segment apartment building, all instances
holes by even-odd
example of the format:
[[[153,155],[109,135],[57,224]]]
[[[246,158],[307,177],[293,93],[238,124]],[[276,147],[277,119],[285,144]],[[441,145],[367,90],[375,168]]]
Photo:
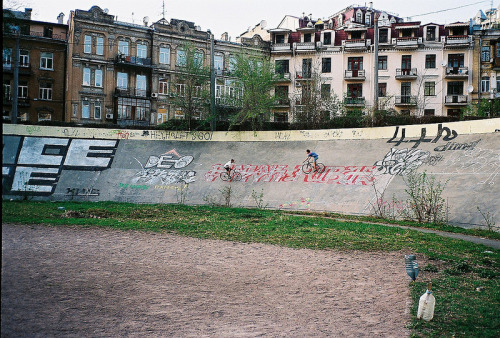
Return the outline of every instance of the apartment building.
[[[64,117],[64,96],[67,37],[67,25],[63,24],[63,13],[58,16],[58,23],[53,23],[31,20],[31,9],[27,8],[24,12],[8,10],[3,10],[3,121],[10,121],[14,102],[17,101],[17,120],[33,123],[44,121],[62,121]],[[16,70],[15,63],[16,54],[18,55],[18,85],[15,89],[14,80]],[[16,50],[16,39],[18,47],[18,54]]]
[[[377,10],[370,6],[351,6],[323,20],[304,16],[294,21],[299,27],[290,30],[290,16],[277,27],[271,30],[271,56],[282,76],[277,80],[276,91],[281,97],[288,95],[289,99],[279,103],[274,110],[275,121],[293,120],[294,112],[301,109],[300,95],[309,81],[320,78],[322,89],[336,95],[342,102],[345,110],[361,110],[367,113],[374,107],[375,93],[375,59],[374,55],[375,17],[378,23],[378,87],[379,107],[416,115],[459,115],[461,108],[471,103],[473,54],[473,38],[469,31],[469,23],[456,23],[445,25],[431,23],[423,25],[419,22],[405,22],[395,14]]]
[[[233,65],[232,59],[240,52],[257,57],[264,57],[270,45],[257,36],[250,38],[242,38],[242,43],[233,43],[224,39],[214,39],[210,31],[204,31],[192,22],[174,19],[168,20],[162,19],[150,25],[145,17],[142,25],[121,22],[96,5],[88,10],[76,10],[71,12],[69,21],[68,80],[71,85],[66,90],[66,108],[67,120],[83,123],[98,123],[113,122],[122,125],[155,125],[173,118],[184,118],[185,114],[175,103],[175,96],[184,95],[185,85],[180,80],[185,69],[186,49],[187,43],[196,50],[196,56],[205,67],[210,67],[213,51],[216,82],[216,103],[219,107],[229,105],[223,99],[227,95],[239,95],[231,72]]]

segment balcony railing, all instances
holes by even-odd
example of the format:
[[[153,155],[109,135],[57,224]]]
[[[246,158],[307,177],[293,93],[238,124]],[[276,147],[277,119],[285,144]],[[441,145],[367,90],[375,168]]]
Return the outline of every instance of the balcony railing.
[[[447,67],[446,70],[446,77],[450,78],[461,77],[467,77],[468,75],[468,67]]]
[[[398,106],[413,106],[417,105],[417,97],[415,96],[408,95],[405,95],[401,96],[396,96],[395,99],[395,105]]]
[[[344,79],[347,80],[365,80],[365,70],[345,70]]]
[[[445,100],[445,104],[448,105],[466,105],[468,102],[468,96],[466,95],[446,95]]]
[[[291,50],[291,44],[289,43],[277,43],[272,45],[272,52],[290,52]]]
[[[275,102],[274,106],[289,106],[290,104],[290,99],[287,97],[282,97],[278,96],[276,97],[275,98]]]
[[[289,72],[276,72],[274,76],[274,81],[279,82],[290,82],[291,80],[291,76]]]
[[[370,45],[371,41],[370,39],[349,39],[347,40],[343,40],[343,45],[345,48],[346,49],[365,49]]]
[[[18,98],[18,106],[21,107],[29,107],[31,106],[30,99],[31,98],[19,97]],[[3,100],[3,104],[7,106],[8,106],[12,105],[13,101],[11,97],[5,97]]]
[[[413,79],[417,78],[417,68],[406,69],[402,68],[397,68],[396,71],[396,79]]]
[[[115,88],[115,96],[120,97],[133,97],[148,98],[151,96],[150,91],[146,90],[131,88]]]
[[[295,78],[299,80],[310,79],[311,79],[312,75],[312,72],[308,71],[309,72],[296,72],[296,76]]]
[[[422,42],[422,38],[418,37],[400,37],[398,38],[394,38],[392,39],[392,43],[396,45],[397,47],[408,48],[417,48],[419,44],[423,43]]]
[[[294,49],[299,52],[302,51],[312,51],[316,49],[316,46],[314,42],[301,42],[299,43],[294,43]]]
[[[442,37],[443,42],[444,40],[445,45],[459,45],[468,44],[472,42],[472,38],[470,36],[464,35],[458,35],[454,36],[448,36]]]
[[[144,67],[151,67],[152,63],[150,58],[139,58],[141,57],[128,56],[120,54],[116,56],[115,61],[117,64],[121,64],[137,66]]]
[[[353,97],[349,98],[349,97],[344,99],[344,104],[347,106],[364,106],[365,104],[365,98],[363,97]]]

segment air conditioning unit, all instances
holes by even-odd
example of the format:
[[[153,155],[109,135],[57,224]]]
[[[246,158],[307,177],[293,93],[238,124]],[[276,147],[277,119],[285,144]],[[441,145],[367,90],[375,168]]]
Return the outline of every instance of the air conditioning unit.
[[[152,93],[151,96],[153,98],[157,98],[158,97],[158,93]]]
[[[113,114],[111,113],[107,113],[106,115],[106,119],[112,120],[113,118]]]

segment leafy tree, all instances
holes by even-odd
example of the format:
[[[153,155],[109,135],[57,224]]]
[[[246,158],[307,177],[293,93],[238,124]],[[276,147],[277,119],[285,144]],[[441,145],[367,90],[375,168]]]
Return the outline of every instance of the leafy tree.
[[[241,109],[234,114],[231,120],[230,130],[235,125],[242,124],[249,121],[254,131],[262,127],[263,122],[269,119],[271,109],[274,103],[274,99],[271,94],[271,91],[274,86],[273,77],[274,79],[274,70],[272,65],[267,59],[257,58],[242,54],[238,54],[234,60],[234,75],[238,80],[237,86],[239,86],[241,95],[240,102]]]
[[[481,99],[479,104],[470,104],[463,109],[462,108],[462,113],[467,116],[490,117],[500,117],[500,99]]]
[[[188,130],[191,130],[191,120],[194,118],[201,119],[208,115],[209,107],[209,96],[210,68],[204,65],[204,55],[202,51],[197,49],[191,44],[186,43],[181,47],[181,52],[178,59],[177,67],[180,71],[176,76],[176,86],[175,95],[173,102],[177,109],[181,110],[184,114],[187,124]]]

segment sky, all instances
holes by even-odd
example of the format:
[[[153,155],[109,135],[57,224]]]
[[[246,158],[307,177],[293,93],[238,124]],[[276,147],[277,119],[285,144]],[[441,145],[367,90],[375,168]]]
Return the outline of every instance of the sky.
[[[62,12],[65,14],[64,23],[67,23],[70,10],[80,9],[88,10],[94,5],[106,9],[120,21],[142,24],[144,17],[149,17],[149,24],[163,17],[163,1],[165,5],[165,17],[169,19],[174,18],[193,22],[203,30],[210,29],[218,39],[223,32],[228,32],[232,41],[246,30],[265,20],[268,28],[276,28],[285,15],[299,16],[312,14],[313,19],[326,18],[342,9],[354,4],[364,5],[369,3],[364,1],[326,0],[177,0],[138,0],[134,1],[124,0],[119,1],[105,0],[43,0],[3,0],[4,9],[10,3],[14,3],[23,10],[27,7],[33,9],[32,19],[40,21],[57,22],[57,15]],[[488,0],[484,1],[444,0],[437,1],[433,0],[396,1],[392,0],[373,1],[373,7],[378,10],[382,10],[397,14],[408,22],[408,16],[413,21],[420,21],[424,24],[431,22],[441,24],[447,24],[459,21],[467,21],[481,9],[485,11],[493,6],[495,9],[499,4]],[[443,11],[438,13],[420,16],[434,11]]]

